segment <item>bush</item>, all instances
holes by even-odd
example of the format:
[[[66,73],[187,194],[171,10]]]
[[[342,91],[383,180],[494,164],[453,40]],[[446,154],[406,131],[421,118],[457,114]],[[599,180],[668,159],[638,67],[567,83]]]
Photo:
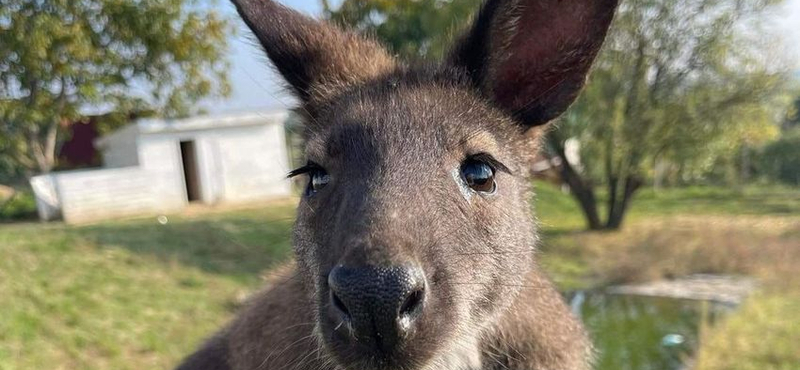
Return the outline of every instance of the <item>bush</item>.
[[[795,129],[786,133],[778,140],[765,147],[761,155],[760,161],[762,170],[769,179],[796,186],[800,186],[800,129]]]
[[[26,189],[27,190],[19,190],[8,200],[4,202],[0,201],[0,221],[15,221],[35,218],[37,213],[35,198],[30,190]]]

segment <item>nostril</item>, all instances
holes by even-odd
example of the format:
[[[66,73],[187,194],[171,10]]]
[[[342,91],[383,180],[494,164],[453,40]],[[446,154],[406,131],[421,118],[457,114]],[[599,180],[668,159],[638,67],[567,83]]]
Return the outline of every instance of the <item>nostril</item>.
[[[349,286],[347,276],[347,270],[340,266],[333,268],[328,275],[329,301],[332,308],[342,315],[349,319],[352,314],[345,303],[348,294],[347,290]],[[340,298],[340,294],[344,296]]]
[[[346,306],[338,296],[332,290],[331,293],[331,298],[333,306],[345,315],[349,317],[350,313]]]
[[[401,306],[399,313],[401,317],[406,316],[412,315],[418,312],[422,305],[424,297],[424,289],[420,288],[412,292],[405,300]]]
[[[364,266],[352,267],[340,265],[333,268],[328,275],[328,294],[327,303],[328,323],[337,327],[345,322],[348,328],[347,335],[348,340],[367,340],[388,351],[414,332],[414,328],[421,317],[427,300],[427,296],[425,277],[421,268],[413,266]]]

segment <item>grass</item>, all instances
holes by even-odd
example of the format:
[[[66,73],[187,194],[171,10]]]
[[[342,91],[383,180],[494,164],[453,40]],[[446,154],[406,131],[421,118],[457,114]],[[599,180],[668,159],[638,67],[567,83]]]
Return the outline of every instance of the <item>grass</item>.
[[[794,255],[800,251],[800,228],[800,189],[777,187],[750,187],[738,191],[711,187],[692,187],[655,192],[651,189],[642,190],[635,198],[623,228],[617,231],[588,232],[583,230],[585,223],[578,206],[571,198],[548,183],[537,184],[537,194],[534,206],[543,233],[542,258],[556,281],[564,289],[572,289],[674,277],[691,273],[733,273],[759,275],[766,266],[769,272],[776,263],[782,263],[788,253]],[[599,194],[600,202],[605,197]]]
[[[289,256],[289,230],[293,208],[288,203],[261,210],[173,217],[164,226],[152,219],[108,223],[82,227],[30,224],[0,226],[0,298],[2,305],[0,320],[0,369],[168,369],[196,346],[198,342],[223,324],[247,294],[258,287],[261,273]]]
[[[703,345],[697,360],[696,370],[795,370],[800,367],[800,352],[798,348],[800,313],[800,295],[796,289],[791,291],[776,291],[761,293],[747,301],[740,309],[703,338]]]
[[[758,186],[754,185],[737,190],[728,188],[701,186],[656,191],[652,188],[645,188],[636,193],[630,210],[625,219],[634,221],[656,217],[694,215],[755,216],[785,216],[800,215],[800,189],[774,185]],[[580,208],[574,200],[549,183],[538,183],[536,187],[536,212],[545,232],[556,233],[560,231],[569,232],[582,229],[585,225]],[[601,190],[597,195],[600,215],[604,218],[606,195]]]
[[[36,223],[0,225],[0,370],[33,369],[114,369],[169,368],[229,318],[247,295],[259,287],[264,272],[289,257],[289,231],[295,209],[291,203],[278,203],[256,210],[206,211],[169,217],[169,223],[162,225],[153,218],[110,222],[78,227]],[[552,186],[539,184],[536,205],[545,238],[540,259],[562,289],[676,276],[697,272],[719,272],[758,275],[765,288],[728,319],[704,334],[698,365],[700,369],[788,369],[799,362],[793,344],[800,342],[800,308],[800,291],[794,271],[800,264],[800,190],[783,188],[747,188],[739,192],[705,187],[654,192],[645,189],[636,200],[625,228],[617,232],[582,232],[583,221],[573,201]]]

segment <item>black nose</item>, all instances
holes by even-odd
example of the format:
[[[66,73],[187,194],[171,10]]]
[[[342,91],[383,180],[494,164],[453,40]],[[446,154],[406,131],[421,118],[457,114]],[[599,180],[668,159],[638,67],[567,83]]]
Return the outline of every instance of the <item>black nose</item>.
[[[383,351],[391,351],[415,328],[415,324],[423,308],[425,297],[425,279],[422,271],[419,267],[407,266],[377,267],[372,266],[360,267],[352,267],[337,266],[328,275],[328,282],[331,293],[332,309],[344,320],[348,321],[352,329],[351,333],[358,342],[370,341]]]

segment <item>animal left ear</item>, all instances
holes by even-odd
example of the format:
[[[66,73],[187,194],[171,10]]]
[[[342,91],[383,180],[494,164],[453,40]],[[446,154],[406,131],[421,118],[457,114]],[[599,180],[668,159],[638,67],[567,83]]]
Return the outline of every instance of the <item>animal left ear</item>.
[[[478,89],[491,100],[511,113],[525,125],[531,127],[545,124],[562,114],[575,100],[584,84],[589,70],[604,40],[619,0],[488,0],[478,15],[473,25],[451,53],[447,62],[451,65],[464,68]]]
[[[386,73],[397,67],[394,58],[375,41],[325,22],[318,21],[284,6],[274,0],[232,0],[242,18],[257,38],[269,58],[297,97],[305,104],[309,104],[341,89],[345,86],[366,81]]]

